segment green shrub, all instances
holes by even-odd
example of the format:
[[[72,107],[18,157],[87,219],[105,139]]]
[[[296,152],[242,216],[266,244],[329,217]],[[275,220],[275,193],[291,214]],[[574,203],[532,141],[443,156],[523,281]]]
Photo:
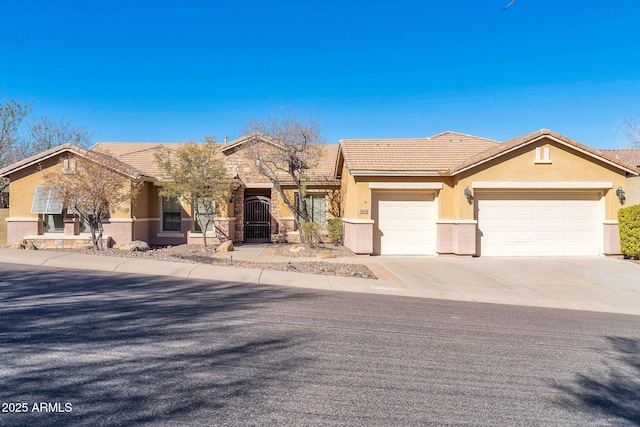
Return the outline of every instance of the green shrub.
[[[336,218],[329,218],[327,224],[327,229],[329,240],[335,245],[341,244],[342,238],[342,219],[338,217]]]
[[[618,221],[620,236],[621,250],[624,255],[638,259],[640,258],[640,205],[631,206],[629,207],[618,209]]]
[[[314,248],[319,244],[320,240],[320,227],[316,223],[310,222],[305,222],[300,225],[300,239],[302,243],[309,245],[309,247]]]

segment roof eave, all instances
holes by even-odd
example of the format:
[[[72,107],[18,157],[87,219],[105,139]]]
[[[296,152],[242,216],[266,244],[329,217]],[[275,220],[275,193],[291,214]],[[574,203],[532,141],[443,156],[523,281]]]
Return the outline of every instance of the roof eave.
[[[379,170],[351,170],[350,173],[353,176],[409,176],[432,177],[436,177],[441,176],[448,173],[448,171],[428,171],[424,170],[410,171],[401,171]]]

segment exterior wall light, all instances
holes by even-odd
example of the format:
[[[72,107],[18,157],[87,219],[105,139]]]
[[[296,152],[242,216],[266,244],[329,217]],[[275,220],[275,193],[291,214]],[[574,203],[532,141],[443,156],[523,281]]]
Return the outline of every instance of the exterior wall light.
[[[472,203],[473,196],[471,191],[469,187],[467,186],[464,191],[464,194],[466,198],[469,203]]]
[[[621,204],[624,204],[625,198],[625,191],[621,188],[623,187],[618,187],[618,189],[616,191],[616,195],[619,199]]]

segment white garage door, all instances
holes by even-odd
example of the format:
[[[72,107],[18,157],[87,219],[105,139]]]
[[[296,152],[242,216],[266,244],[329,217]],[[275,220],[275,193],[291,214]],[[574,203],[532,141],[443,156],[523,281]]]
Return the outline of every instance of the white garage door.
[[[375,195],[374,202],[375,233],[374,238],[374,253],[392,255],[427,255],[435,253],[435,202],[433,193],[408,193],[380,193]]]
[[[479,195],[476,201],[480,256],[575,256],[596,255],[600,253],[600,242],[601,206],[599,194],[539,194],[503,195]]]

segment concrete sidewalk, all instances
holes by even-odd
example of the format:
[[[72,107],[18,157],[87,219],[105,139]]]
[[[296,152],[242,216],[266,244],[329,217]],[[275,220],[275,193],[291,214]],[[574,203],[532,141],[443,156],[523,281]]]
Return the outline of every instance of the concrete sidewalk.
[[[385,257],[351,258],[347,262],[361,263],[370,267],[375,273],[386,272],[384,280],[376,280],[307,274],[258,269],[240,268],[82,254],[71,254],[52,251],[30,251],[0,248],[0,262],[55,267],[165,276],[316,289],[392,295],[464,301],[581,310],[640,315],[640,265],[623,260],[600,257],[588,258],[464,258],[442,257]],[[234,259],[267,262],[285,261],[287,258],[263,257],[260,247],[241,246],[233,254]],[[339,263],[346,259],[337,259]]]

